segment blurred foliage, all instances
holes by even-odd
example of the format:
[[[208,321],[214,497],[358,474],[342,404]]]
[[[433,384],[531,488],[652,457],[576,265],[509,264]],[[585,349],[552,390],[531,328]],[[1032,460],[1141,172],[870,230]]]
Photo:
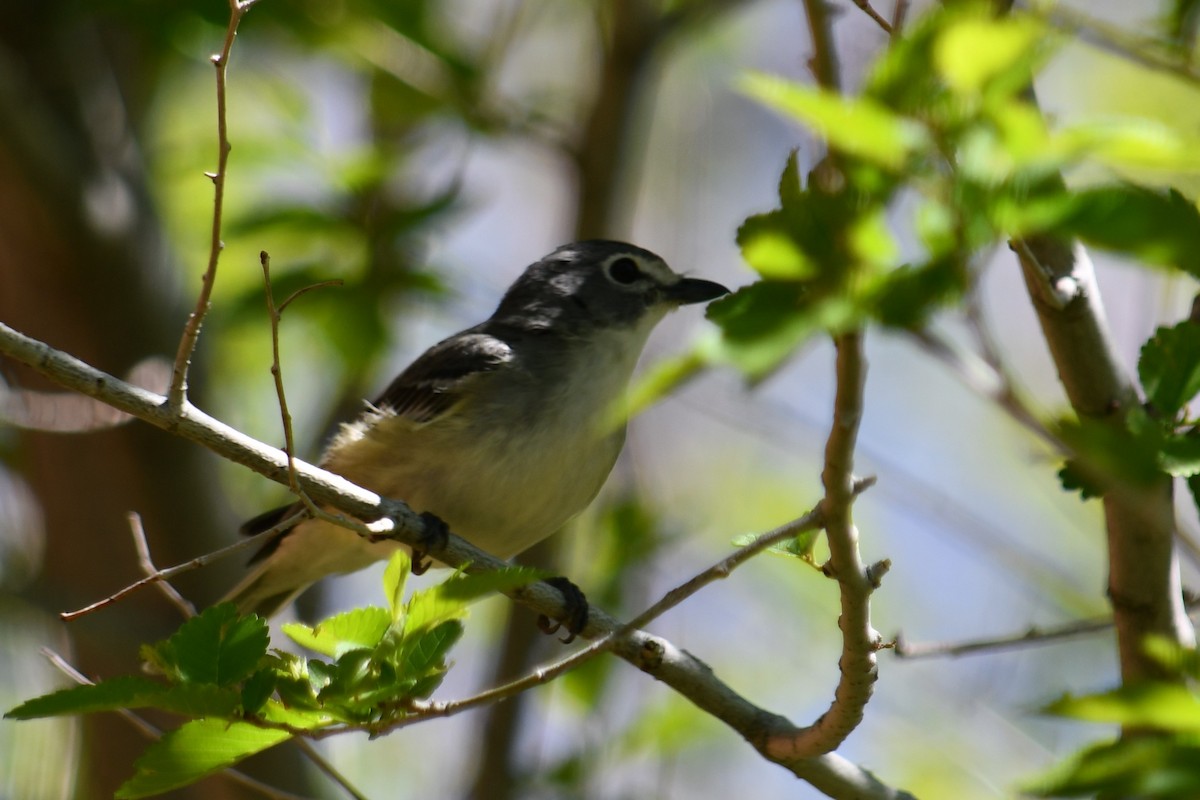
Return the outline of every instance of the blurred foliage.
[[[906,31],[872,69],[859,95],[852,97],[763,75],[750,75],[742,85],[746,93],[825,138],[832,151],[807,177],[800,175],[795,154],[788,158],[778,187],[779,208],[747,218],[737,234],[744,257],[761,279],[710,306],[709,315],[721,332],[651,378],[648,394],[664,392],[707,364],[733,364],[754,380],[770,375],[815,334],[843,331],[872,321],[891,328],[921,328],[938,309],[959,301],[975,284],[977,254],[1013,238],[1049,235],[1080,238],[1087,244],[1200,276],[1200,217],[1194,203],[1174,190],[1114,181],[1073,191],[1059,177],[1099,166],[1112,172],[1149,167],[1180,174],[1200,170],[1200,141],[1192,131],[1140,118],[1082,120],[1051,128],[1026,90],[1034,74],[1054,55],[1062,40],[1046,19],[1031,10],[997,19],[987,3],[957,3],[929,14]],[[919,242],[921,258],[902,260],[899,240]],[[908,219],[896,219],[893,210],[902,195],[915,206]]]
[[[1103,797],[1194,798],[1200,790],[1200,696],[1196,688],[1200,675],[1200,656],[1194,648],[1185,648],[1158,636],[1146,639],[1146,651],[1170,673],[1184,678],[1186,682],[1149,682],[1125,686],[1105,692],[1076,697],[1067,695],[1044,707],[1043,713],[1094,723],[1115,724],[1136,730],[1136,734],[1092,745],[1023,787],[1027,793],[1042,797],[1099,796]]]
[[[126,709],[155,708],[191,719],[150,746],[135,765],[135,774],[117,791],[117,798],[147,797],[189,784],[301,733],[362,730],[377,734],[407,719],[441,683],[448,668],[447,654],[461,637],[468,604],[483,595],[525,585],[541,577],[536,570],[517,567],[472,576],[459,572],[432,588],[416,591],[403,600],[411,565],[407,552],[397,551],[385,569],[383,585],[388,607],[365,607],[338,614],[312,627],[294,622],[282,630],[298,644],[326,658],[307,658],[278,650],[270,651],[267,622],[255,615],[240,618],[231,604],[219,604],[188,620],[170,638],[142,648],[142,659],[157,679],[131,675],[61,690],[30,700],[9,711],[5,717],[22,720]]]

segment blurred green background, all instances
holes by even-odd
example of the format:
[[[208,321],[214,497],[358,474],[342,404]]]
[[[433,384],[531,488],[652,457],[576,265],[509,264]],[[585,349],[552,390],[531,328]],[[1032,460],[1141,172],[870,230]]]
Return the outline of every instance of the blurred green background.
[[[196,404],[254,437],[281,443],[257,253],[270,251],[277,294],[334,277],[346,285],[305,295],[287,311],[282,334],[283,366],[301,455],[314,456],[331,428],[427,345],[484,317],[524,265],[570,239],[597,236],[630,240],[662,254],[676,269],[737,286],[748,282],[733,236],[743,217],[770,207],[787,150],[799,145],[802,169],[820,157],[821,145],[734,91],[735,80],[749,68],[807,80],[808,35],[800,3],[772,0],[392,2],[263,0],[244,19],[229,70],[230,165],[221,267],[191,382]],[[41,2],[10,6],[0,24],[0,320],[120,376],[148,357],[171,357],[207,258],[216,149],[212,54],[220,49],[228,9],[224,2]],[[1049,452],[904,340],[874,335],[858,471],[880,477],[857,507],[864,557],[895,563],[873,605],[877,629],[912,642],[995,635],[1105,612],[1103,538],[1099,509],[1059,490]],[[232,541],[239,521],[284,498],[281,487],[138,424],[82,436],[0,429],[0,670],[4,708],[66,682],[37,651],[50,646],[90,675],[107,677],[137,669],[136,646],[177,626],[177,613],[152,590],[65,626],[55,616],[108,594],[139,576],[125,512],[142,513],[157,564],[174,564]],[[599,604],[625,617],[726,552],[733,537],[789,521],[818,500],[820,460],[832,395],[831,347],[821,342],[753,392],[732,374],[708,374],[633,421],[627,449],[604,494],[559,547],[564,570]],[[513,703],[400,731],[376,742],[344,738],[321,747],[368,797],[624,797],[817,796],[710,719],[624,664],[605,659]],[[840,751],[896,785],[930,798],[1007,797],[1014,782],[1076,748],[1091,732],[1032,712],[1050,697],[1112,685],[1117,669],[1109,635],[973,658],[902,662],[882,653],[880,682],[864,723]],[[837,588],[808,567],[764,556],[655,623],[652,629],[707,660],[730,685],[764,707],[805,723],[827,708],[837,677]],[[116,714],[82,721],[0,722],[0,798],[109,798],[145,742]],[[1193,128],[1200,119],[1194,88],[1084,44],[1067,45],[1037,85],[1050,118],[1133,113]],[[1050,412],[1065,405],[1011,254],[996,253],[984,276],[985,315],[1038,407]],[[496,600],[479,606],[441,697],[461,697],[559,649],[532,636],[532,618]],[[1096,257],[1118,348],[1128,364],[1156,325],[1186,316],[1193,290],[1180,281]],[[343,796],[294,752],[283,750],[252,761],[246,770],[288,791],[323,797]],[[835,25],[848,85],[861,76],[887,37],[847,2]],[[322,585],[299,604],[299,614],[379,599],[377,570]],[[1127,31],[1151,30],[1161,4],[1079,1],[1074,5]],[[237,558],[182,577],[176,585],[202,605],[218,597],[241,572]],[[676,314],[655,333],[646,361],[678,351],[707,324],[695,310]],[[257,797],[219,777],[173,797]],[[0,374],[13,387],[54,388],[6,361]],[[944,333],[967,339],[951,317]]]

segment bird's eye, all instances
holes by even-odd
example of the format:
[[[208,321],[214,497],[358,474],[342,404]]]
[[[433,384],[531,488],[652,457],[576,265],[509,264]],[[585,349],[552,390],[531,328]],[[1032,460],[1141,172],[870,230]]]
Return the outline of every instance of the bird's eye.
[[[622,257],[617,259],[610,264],[608,271],[611,278],[616,282],[620,284],[631,284],[643,276],[637,264],[632,258],[626,257]]]

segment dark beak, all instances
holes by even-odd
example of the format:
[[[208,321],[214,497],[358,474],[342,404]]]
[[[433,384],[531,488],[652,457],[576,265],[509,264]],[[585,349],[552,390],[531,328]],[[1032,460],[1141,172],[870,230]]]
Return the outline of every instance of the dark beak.
[[[729,289],[718,283],[702,279],[684,278],[677,283],[663,289],[663,293],[666,298],[682,305],[691,304],[709,301],[730,293]]]

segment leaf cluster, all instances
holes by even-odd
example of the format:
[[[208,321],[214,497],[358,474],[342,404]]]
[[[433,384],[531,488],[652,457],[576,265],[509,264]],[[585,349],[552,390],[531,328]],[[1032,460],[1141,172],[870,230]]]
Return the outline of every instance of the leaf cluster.
[[[1139,167],[1194,171],[1200,164],[1194,137],[1145,120],[1090,121],[1050,128],[1028,92],[1033,76],[1054,54],[1060,42],[1047,22],[1031,11],[997,18],[988,3],[955,3],[924,18],[890,47],[855,98],[761,74],[744,80],[745,92],[827,140],[830,154],[802,177],[795,151],[788,159],[778,187],[779,207],[746,219],[737,236],[744,259],[759,275],[758,281],[711,305],[709,314],[721,333],[688,357],[689,368],[659,375],[663,386],[707,363],[730,363],[756,380],[772,373],[814,333],[837,332],[872,321],[893,328],[921,328],[936,310],[957,301],[972,288],[976,255],[1007,240],[1044,235],[1072,238],[1200,277],[1200,217],[1194,204],[1178,194],[1117,181],[1070,190],[1061,178],[1085,164],[1113,171]]]
[[[283,633],[320,657],[307,657],[269,648],[268,623],[257,615],[239,616],[233,604],[219,604],[190,619],[165,641],[143,646],[141,654],[148,670],[157,677],[125,676],[57,691],[28,701],[7,712],[7,718],[28,719],[119,710],[155,708],[189,718],[182,726],[165,734],[138,759],[133,776],[118,790],[117,798],[146,797],[189,784],[295,736],[359,730],[378,734],[419,712],[416,703],[429,697],[447,675],[449,650],[460,640],[469,603],[484,594],[521,586],[539,578],[537,571],[514,567],[502,571],[468,575],[460,571],[438,586],[413,592],[406,602],[403,598],[411,561],[403,550],[390,560],[383,578],[388,607],[370,606],[335,615],[312,627],[299,623],[284,624]]]
[[[1170,327],[1161,327],[1142,347],[1138,363],[1139,378],[1146,396],[1145,407],[1129,409],[1122,420],[1098,420],[1062,421],[1057,433],[1075,454],[1058,473],[1065,489],[1079,491],[1084,498],[1100,496],[1113,487],[1148,487],[1166,475],[1185,479],[1198,505],[1200,501],[1200,424],[1188,406],[1200,393],[1200,323],[1189,319]]]

